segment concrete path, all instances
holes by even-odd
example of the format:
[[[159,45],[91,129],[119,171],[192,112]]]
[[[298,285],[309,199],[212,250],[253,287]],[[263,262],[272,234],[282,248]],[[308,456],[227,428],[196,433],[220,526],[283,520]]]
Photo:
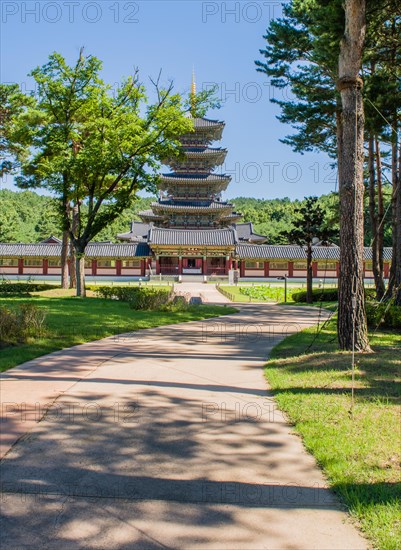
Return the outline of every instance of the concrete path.
[[[175,293],[192,297],[200,297],[203,303],[209,303],[220,304],[231,303],[229,299],[228,299],[219,292],[214,284],[208,284],[196,282],[184,282],[180,283],[176,283],[174,286]]]
[[[271,348],[282,336],[316,322],[318,311],[312,308],[245,305],[239,314],[217,319],[147,330],[72,348],[32,361],[2,376],[2,401],[15,404],[2,409],[6,419],[2,424],[9,444],[15,442],[2,461],[2,546],[8,549],[34,548],[57,549],[239,549],[357,549],[368,548],[329,490],[319,469],[283,417],[266,389],[262,366]]]

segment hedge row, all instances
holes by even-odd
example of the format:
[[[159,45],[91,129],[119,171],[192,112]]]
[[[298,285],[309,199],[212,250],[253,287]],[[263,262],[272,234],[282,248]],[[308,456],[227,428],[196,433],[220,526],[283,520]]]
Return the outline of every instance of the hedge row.
[[[325,289],[313,289],[312,294],[313,302],[334,302],[338,301],[338,288],[327,288]],[[293,292],[292,297],[295,302],[302,303],[307,301],[306,299],[307,295],[306,290],[302,290],[304,291]],[[365,294],[367,299],[374,299],[375,295],[375,289],[365,289]]]
[[[129,303],[130,307],[137,310],[153,310],[162,309],[168,305],[172,298],[173,288],[132,287],[113,286],[105,287],[98,287],[96,292],[99,297],[124,301]]]
[[[25,282],[21,282],[13,283],[6,280],[0,282],[0,294],[6,294],[27,295],[31,292],[35,292],[53,289],[61,287],[59,286],[43,283]]]

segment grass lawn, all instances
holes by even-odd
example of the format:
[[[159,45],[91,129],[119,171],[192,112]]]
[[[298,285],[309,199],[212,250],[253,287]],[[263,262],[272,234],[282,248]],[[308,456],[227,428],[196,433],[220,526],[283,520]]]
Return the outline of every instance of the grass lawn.
[[[255,303],[260,302],[284,302],[284,290],[283,285],[274,285],[266,284],[268,285],[257,284],[254,288],[256,289],[260,287],[264,287],[263,298],[246,295],[240,292],[241,287],[252,289],[252,285],[221,285],[220,287],[216,287],[217,289],[230,294],[229,299],[236,302],[251,302]],[[292,293],[298,290],[303,290],[298,286],[296,287],[288,287],[287,294],[287,301],[292,303]]]
[[[336,322],[332,319],[316,339],[316,327],[291,336],[275,347],[266,366],[265,375],[277,399],[279,407],[286,412],[296,431],[302,436],[305,446],[315,457],[327,476],[332,487],[345,504],[375,548],[394,550],[400,548],[401,507],[400,431],[401,334],[394,332],[378,332],[370,339],[374,354],[356,354],[357,366],[355,380],[355,405],[351,415],[351,354],[336,351]]]
[[[67,295],[72,292],[55,289],[39,293],[30,298],[0,297],[0,306],[5,306],[11,308],[20,303],[25,302],[33,303],[47,312],[45,333],[43,337],[33,339],[27,343],[1,349],[0,358],[0,372],[37,357],[61,349],[121,333],[159,326],[214,317],[235,312],[235,308],[228,306],[219,306],[205,305],[195,306],[186,311],[177,312],[167,311],[138,311],[130,309],[127,303],[111,300],[90,297],[82,299]]]
[[[270,302],[277,303],[275,302],[283,303],[285,295],[284,292],[284,282],[274,283],[261,284],[261,283],[253,285],[248,284],[230,285],[223,285],[215,287],[219,290],[230,294],[229,299],[235,302],[248,302],[259,303]],[[292,293],[306,290],[306,287],[298,283],[289,283],[287,290],[287,303],[295,303],[292,298]],[[241,292],[241,288],[247,289],[245,291],[250,293],[250,296]],[[313,305],[319,305],[316,301]],[[305,305],[301,303],[300,305]]]

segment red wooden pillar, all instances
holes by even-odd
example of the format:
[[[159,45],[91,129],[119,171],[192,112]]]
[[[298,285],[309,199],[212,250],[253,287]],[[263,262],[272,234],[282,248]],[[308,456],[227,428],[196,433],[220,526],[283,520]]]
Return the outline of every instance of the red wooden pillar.
[[[98,260],[94,259],[92,261],[92,275],[95,276],[97,275],[97,261]]]
[[[228,255],[225,259],[225,274],[227,275],[229,271],[230,267],[230,259],[231,259]]]
[[[202,261],[202,273],[203,275],[207,275],[207,257],[205,256],[203,256]]]
[[[182,274],[183,266],[183,261],[181,256],[179,256],[178,261],[178,274]]]
[[[48,275],[48,259],[43,259],[42,270],[43,268],[43,275]]]
[[[264,277],[269,277],[269,263],[270,262],[266,261],[264,263]]]
[[[290,261],[289,263],[288,261],[288,277],[292,278],[294,275],[294,262]]]
[[[121,276],[122,270],[122,261],[121,259],[117,259],[116,262],[116,274],[117,276]]]
[[[156,273],[157,275],[160,274],[160,262],[159,257],[156,257]]]
[[[18,274],[21,275],[23,274],[24,270],[24,262],[23,258],[19,258],[18,261]]]
[[[145,276],[146,274],[146,264],[147,260],[143,259],[141,259],[141,265],[140,269],[141,273],[141,276]]]
[[[384,273],[384,277],[387,278],[389,277],[390,264],[387,262],[385,262],[383,268]]]
[[[340,267],[339,262],[336,262],[336,275],[338,279],[340,272]]]
[[[241,260],[240,263],[240,277],[244,277],[245,275],[245,260]]]
[[[317,277],[318,275],[317,276],[318,270],[318,263],[316,262],[312,262],[312,273],[313,277]]]

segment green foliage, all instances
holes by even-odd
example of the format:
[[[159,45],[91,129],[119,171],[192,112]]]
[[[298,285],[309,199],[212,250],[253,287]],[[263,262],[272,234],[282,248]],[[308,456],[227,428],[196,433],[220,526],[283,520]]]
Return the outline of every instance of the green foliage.
[[[270,79],[270,83],[279,90],[290,89],[292,98],[278,99],[274,97],[270,100],[281,108],[280,121],[293,127],[296,133],[281,140],[298,152],[320,150],[336,157],[336,118],[341,111],[341,103],[336,87],[340,41],[344,33],[345,15],[342,0],[291,0],[283,6],[283,17],[272,20],[264,36],[266,44],[260,51],[263,59],[256,61],[257,71],[263,73]],[[366,128],[386,141],[391,133],[390,122],[401,105],[400,70],[401,13],[398,0],[367,0],[367,23],[363,65]]]
[[[284,298],[284,291],[282,287],[266,285],[256,286],[239,287],[240,293],[253,299],[260,301],[265,301],[274,302],[279,301]]]
[[[59,286],[52,285],[43,283],[27,282],[18,282],[14,283],[6,279],[2,279],[0,282],[0,295],[25,295],[29,295],[30,292],[35,292],[60,288]]]
[[[99,287],[96,291],[99,297],[124,301],[129,303],[131,309],[138,310],[159,310],[163,309],[168,305],[172,298],[172,288],[133,287],[111,286],[107,287]]]
[[[327,225],[325,210],[320,206],[318,197],[307,197],[302,205],[296,208],[294,212],[293,225],[293,229],[284,231],[282,236],[290,243],[302,246],[311,246],[314,238],[327,243],[336,237],[338,238],[337,232]]]
[[[52,234],[61,238],[61,223],[56,201],[52,198],[48,196],[43,196],[31,191],[15,192],[5,189],[0,191],[0,242],[38,242],[45,239]]]
[[[0,178],[9,173],[15,173],[19,166],[18,159],[21,160],[26,156],[26,150],[23,144],[17,142],[12,139],[13,127],[13,117],[22,113],[29,106],[33,105],[34,101],[32,97],[24,95],[20,90],[18,84],[0,84]]]
[[[282,141],[291,146],[294,151],[301,152],[315,150],[322,150],[334,157],[336,152],[336,120],[335,116],[338,99],[335,86],[338,58],[338,49],[344,26],[344,18],[341,0],[330,2],[322,2],[318,0],[293,0],[283,6],[283,17],[272,20],[264,37],[266,41],[265,49],[259,50],[264,59],[256,62],[257,70],[269,78],[272,85],[281,90],[290,88],[294,99],[280,99],[274,98],[270,101],[279,105],[281,109],[280,121],[286,124],[290,123],[297,133],[286,137]]]
[[[380,327],[394,329],[401,329],[401,307],[396,305],[390,305],[387,303],[367,302],[366,309],[368,325],[373,328]]]
[[[21,303],[16,309],[11,309],[4,307],[0,307],[0,347],[3,347],[14,344],[27,342],[31,338],[37,338],[43,335],[43,327],[46,316],[46,312],[42,309],[31,303]]]
[[[312,292],[313,302],[338,302],[338,289],[334,288],[321,289],[314,289]],[[297,291],[292,294],[292,298],[294,302],[301,303],[306,303],[306,291]],[[372,299],[375,295],[375,289],[365,289],[365,295],[367,299]]]

